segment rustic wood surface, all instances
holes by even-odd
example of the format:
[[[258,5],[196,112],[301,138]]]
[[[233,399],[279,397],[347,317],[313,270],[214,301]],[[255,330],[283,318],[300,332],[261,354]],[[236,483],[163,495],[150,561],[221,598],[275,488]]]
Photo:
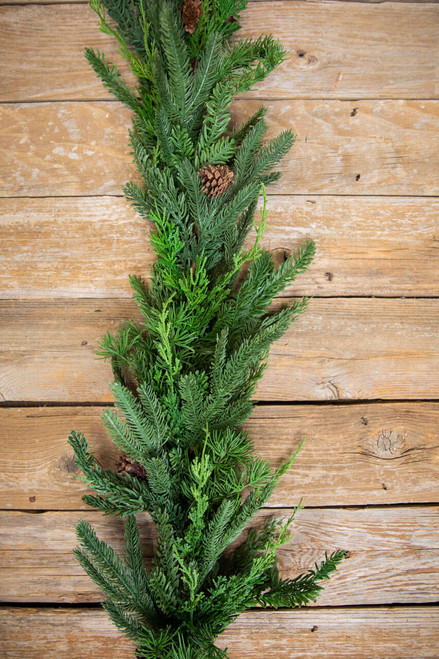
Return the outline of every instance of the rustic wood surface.
[[[270,192],[276,194],[411,195],[436,195],[439,189],[438,176],[439,164],[438,101],[382,100],[295,100],[267,102],[268,136],[272,136],[289,127],[297,134],[296,144],[279,168],[284,172],[280,181],[270,187]],[[114,101],[34,103],[0,104],[0,196],[14,197],[121,195],[121,185],[136,177],[127,139],[131,113]],[[238,122],[247,119],[261,105],[261,101],[240,99],[233,104],[232,118]]]
[[[283,2],[296,2],[299,6],[306,3],[323,3],[327,4],[331,2],[341,2],[350,4],[355,2],[363,4],[366,3],[375,4],[390,3],[419,4],[424,3],[432,5],[439,3],[439,0],[281,0]],[[52,0],[49,2],[46,0],[33,0],[31,4],[25,0],[0,0],[0,6],[7,5],[26,5],[30,4],[35,5],[41,4],[48,5],[72,4],[72,0]],[[275,4],[279,4],[279,0],[248,0],[248,4],[251,5],[256,2],[262,2]],[[87,4],[86,0],[78,0],[73,3],[76,5]]]
[[[291,611],[268,612],[250,611],[243,614],[226,631],[217,643],[221,648],[229,647],[231,659],[258,659],[262,656],[280,659],[304,659],[311,656],[315,659],[413,659],[436,659],[439,654],[439,641],[437,630],[439,623],[439,612],[436,608],[417,606],[368,608],[358,607],[314,608]],[[97,609],[47,609],[6,607],[0,614],[0,632],[4,631],[3,654],[4,659],[58,659],[64,657],[75,659],[107,659],[111,655],[120,659],[132,659],[132,646],[113,627],[104,612]]]
[[[307,311],[271,349],[268,368],[257,390],[256,399],[272,401],[387,399],[435,399],[439,387],[439,299],[349,298],[312,298]],[[0,313],[9,320],[0,327],[0,342],[4,348],[0,360],[0,398],[6,401],[104,402],[112,400],[108,385],[111,378],[111,366],[97,359],[94,352],[105,331],[114,330],[125,320],[140,317],[130,299],[54,299],[40,300],[0,300]]]
[[[322,405],[258,406],[246,426],[255,442],[255,450],[276,466],[298,447],[302,439],[307,438],[293,467],[282,479],[268,504],[272,507],[295,506],[302,496],[306,506],[421,503],[439,500],[439,403],[412,402],[350,405]],[[0,444],[3,448],[0,472],[0,509],[45,510],[68,510],[85,508],[80,498],[86,491],[85,485],[76,479],[78,472],[65,439],[73,429],[81,431],[92,441],[97,460],[106,468],[113,468],[120,455],[107,436],[99,416],[104,408],[88,407],[31,408],[0,409]],[[20,438],[19,444],[7,442],[10,436]]]
[[[436,601],[439,584],[437,565],[439,557],[439,508],[435,506],[412,507],[391,507],[383,518],[382,508],[356,509],[328,508],[299,510],[295,519],[290,542],[279,549],[279,563],[282,576],[292,578],[312,567],[323,558],[326,551],[342,548],[349,552],[349,557],[327,584],[318,605],[347,605],[403,603],[426,603]],[[70,602],[81,603],[102,601],[102,593],[84,573],[71,552],[77,543],[73,526],[82,518],[91,522],[99,537],[119,550],[123,548],[123,523],[118,519],[104,518],[100,513],[86,512],[48,512],[37,514],[22,512],[0,512],[0,565],[3,575],[0,585],[0,598],[6,602]],[[151,556],[154,534],[145,516],[138,516],[147,564]],[[292,509],[281,510],[281,516],[290,516]],[[270,511],[264,511],[258,517],[260,522]]]
[[[439,125],[438,80],[439,10],[437,2],[254,0],[244,16],[243,35],[272,31],[290,51],[289,60],[249,95],[234,102],[233,118],[240,122],[264,102],[271,136],[288,127],[297,133],[297,143],[284,163],[282,180],[270,188],[270,218],[264,244],[279,263],[308,237],[317,241],[317,259],[276,304],[291,303],[293,296],[313,295],[309,309],[274,348],[256,397],[262,401],[247,424],[257,451],[277,465],[307,436],[302,451],[260,517],[271,514],[283,515],[303,497],[307,508],[298,512],[291,541],[279,554],[284,573],[294,575],[321,559],[325,551],[341,547],[350,552],[315,607],[296,611],[249,611],[229,628],[218,643],[230,648],[231,658],[304,659],[437,659],[439,655],[439,522],[439,224],[438,219]],[[103,333],[135,315],[127,279],[129,272],[147,276],[153,259],[146,226],[121,197],[121,184],[135,176],[128,145],[129,113],[111,98],[90,71],[82,55],[84,45],[101,48],[110,60],[120,61],[116,45],[97,29],[97,20],[84,2],[0,0],[0,58],[4,63],[0,84],[0,465],[0,656],[10,659],[133,657],[132,649],[98,608],[101,595],[73,559],[74,523],[89,518],[102,537],[121,550],[121,522],[85,509],[80,498],[84,490],[65,439],[72,428],[86,432],[103,465],[112,467],[118,455],[105,434],[99,416],[109,402],[110,369],[92,353]],[[144,518],[141,522],[146,561],[151,555],[154,531]]]
[[[432,197],[412,197],[282,196],[272,195],[269,199],[269,223],[262,245],[273,252],[278,263],[311,237],[317,244],[317,255],[309,270],[284,291],[284,295],[353,296],[421,296],[436,295],[439,288],[439,199]],[[0,258],[4,264],[0,271],[0,298],[82,297],[87,298],[132,297],[127,274],[133,273],[147,278],[154,257],[148,238],[149,228],[123,198],[106,197],[53,198],[0,198]],[[255,238],[251,235],[247,245]]]
[[[242,14],[242,36],[259,35],[262,26],[267,26],[291,53],[287,62],[249,93],[247,98],[391,98],[432,98],[438,94],[439,64],[434,54],[439,36],[439,10],[435,4],[414,3],[403,5],[392,3],[385,6],[336,2],[315,3],[293,2],[257,2]],[[86,4],[66,4],[62,5],[32,5],[4,7],[0,10],[0,61],[20,47],[21,57],[15,58],[3,72],[1,88],[3,101],[40,100],[93,99],[112,98],[108,91],[104,91],[83,57],[83,49],[88,46],[103,50],[110,61],[120,62],[117,45],[114,39],[99,32],[98,22]],[[120,69],[129,81],[134,83],[134,77],[127,75],[128,67],[124,62]],[[44,76],[34,76],[34,69],[44,71]],[[28,60],[35,57],[36,61],[29,70]],[[391,31],[393,39],[386,38]]]

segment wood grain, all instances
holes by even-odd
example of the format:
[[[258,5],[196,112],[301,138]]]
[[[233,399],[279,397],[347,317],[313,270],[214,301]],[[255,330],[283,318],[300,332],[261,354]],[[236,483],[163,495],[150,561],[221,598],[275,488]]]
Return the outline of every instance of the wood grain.
[[[278,553],[281,573],[283,577],[292,577],[308,569],[324,557],[324,552],[342,548],[349,551],[349,556],[330,579],[318,601],[318,605],[344,605],[436,602],[439,594],[439,576],[437,562],[439,558],[438,507],[407,507],[356,509],[305,509],[297,513],[291,539]],[[71,552],[77,543],[73,525],[81,518],[92,523],[99,537],[109,543],[119,552],[123,546],[123,525],[121,521],[91,512],[48,512],[37,514],[22,512],[0,512],[1,543],[0,564],[2,576],[0,583],[0,599],[5,602],[99,602],[103,595],[82,570]],[[146,562],[149,563],[156,536],[149,522],[142,516],[139,520]],[[259,514],[256,523],[262,524],[264,517],[273,513],[265,510]],[[291,509],[282,510],[282,516],[290,515]]]
[[[389,3],[391,2],[409,4],[419,4],[423,3],[432,5],[439,3],[439,0],[281,0],[284,3],[288,2],[307,3],[330,3],[328,2],[358,3],[383,4],[384,2]],[[87,4],[87,0],[75,0],[75,3],[70,0],[55,0],[52,2],[47,2],[47,0],[33,0],[29,2],[21,0],[0,0],[0,6],[8,5],[36,5],[43,4],[49,6],[64,4],[72,4],[74,5]],[[250,5],[255,2],[273,3],[278,3],[279,0],[248,0],[248,4]]]
[[[281,180],[270,188],[271,193],[281,194],[406,195],[436,195],[439,189],[436,173],[439,167],[439,134],[438,129],[439,101],[378,100],[374,101],[326,101],[295,100],[268,102],[269,137],[287,128],[293,129],[298,136],[295,146],[283,162],[282,169],[284,174]],[[94,102],[6,104],[0,106],[0,196],[59,196],[120,195],[122,184],[136,176],[128,144],[129,112],[115,102]],[[233,119],[238,122],[247,118],[260,106],[260,102],[237,100],[233,107]]]
[[[262,32],[272,32],[290,52],[288,60],[250,93],[248,98],[418,98],[434,98],[438,91],[439,67],[435,53],[437,48],[439,11],[435,4],[356,4],[336,2],[313,3],[295,2],[257,2],[243,13],[240,37],[257,36]],[[84,47],[88,46],[102,50],[110,61],[121,62],[115,39],[99,32],[97,19],[86,4],[37,5],[4,6],[0,11],[0,59],[9,63],[3,72],[0,93],[3,101],[101,99],[110,97],[83,57]],[[136,84],[133,76],[127,74],[127,65],[123,62],[121,69],[130,84]],[[20,58],[9,55],[20,50]]]
[[[230,648],[231,658],[316,659],[438,659],[439,592],[438,557],[438,402],[415,402],[416,398],[438,398],[439,300],[313,299],[310,310],[272,350],[270,365],[257,395],[264,401],[338,401],[334,404],[259,405],[248,425],[258,451],[276,464],[307,436],[302,452],[260,516],[286,514],[302,495],[309,508],[298,513],[291,542],[279,553],[284,574],[293,576],[322,558],[324,551],[342,547],[351,553],[329,584],[317,607],[294,611],[244,613],[224,634],[218,645]],[[288,61],[234,108],[234,119],[243,120],[266,98],[271,135],[290,126],[298,135],[280,183],[272,187],[270,227],[265,244],[279,259],[307,238],[317,239],[318,251],[314,266],[284,295],[355,296],[436,296],[439,282],[437,209],[439,155],[438,112],[438,83],[438,6],[436,2],[285,2],[253,2],[244,17],[243,36],[272,30],[291,52]],[[0,305],[0,400],[109,401],[110,371],[92,352],[100,335],[133,315],[127,273],[147,274],[152,261],[147,229],[120,197],[122,183],[134,177],[127,137],[130,115],[109,97],[82,57],[85,44],[102,49],[111,60],[120,61],[114,41],[98,31],[96,18],[84,3],[1,1],[0,24],[0,57],[4,63],[0,84],[0,202],[0,297],[7,298]],[[80,517],[91,520],[103,538],[122,550],[121,522],[82,509],[82,491],[65,437],[72,428],[86,432],[104,466],[113,466],[117,454],[103,432],[98,407],[0,408],[0,535],[0,597],[5,603],[97,603],[102,596],[73,559],[74,524]],[[11,608],[0,608],[0,655],[7,659],[132,658],[133,650],[99,609]],[[155,533],[145,519],[141,520],[145,558],[151,557]],[[365,398],[414,399],[410,402],[339,404]],[[355,509],[356,504],[397,504]],[[124,78],[134,81],[123,63]]]
[[[439,621],[439,607],[406,606],[400,607],[318,609],[314,608],[291,611],[250,611],[243,614],[226,631],[218,641],[220,648],[228,647],[231,659],[300,659],[311,656],[315,659],[381,659],[436,659],[439,654],[439,638],[437,632]],[[114,655],[119,659],[133,659],[133,648],[109,621],[104,611],[97,609],[49,609],[5,607],[0,613],[0,650],[4,659],[57,659],[61,656],[65,659],[104,659]]]
[[[436,399],[439,385],[439,299],[400,299],[314,298],[308,310],[271,349],[268,368],[258,388],[257,399],[273,401],[385,399]],[[114,330],[124,321],[137,317],[133,301],[125,299],[78,300],[74,299],[51,299],[43,301],[0,301],[0,315],[8,321],[0,325],[0,340],[3,350],[0,360],[0,398],[4,401],[88,401],[101,402],[110,400],[108,383],[111,379],[110,366],[95,358],[93,350],[105,332]]]
[[[258,659],[262,656],[268,659],[302,659],[310,657],[314,659],[405,659],[424,659],[437,657],[439,653],[439,638],[437,632],[438,610],[412,607],[363,609],[349,609],[340,607],[336,609],[308,609],[292,611],[262,612],[253,611],[243,614],[223,635],[219,641],[221,647],[230,647],[231,659]]]
[[[331,296],[339,295],[412,296],[436,295],[439,288],[439,202],[438,198],[384,197],[283,196],[272,195],[269,200],[270,215],[263,245],[272,252],[279,262],[307,239],[313,238],[317,245],[316,257],[308,272],[300,277],[283,294]],[[134,273],[146,277],[155,259],[149,241],[147,225],[122,198],[108,197],[78,198],[0,198],[0,298],[82,297],[91,298],[132,296],[127,273]]]
[[[423,3],[432,5],[439,3],[439,0],[280,0],[284,3],[288,2],[307,3],[328,3],[333,2],[354,3],[361,3],[380,4],[393,2],[397,3],[412,4],[419,4]],[[52,6],[62,4],[72,4],[76,5],[83,4],[87,4],[86,0],[75,0],[75,3],[70,0],[54,0],[51,2],[47,2],[47,0],[32,0],[32,2],[28,2],[23,0],[0,0],[0,6],[7,5],[37,5],[42,4]],[[248,0],[248,5],[257,2],[271,3],[274,4],[279,2],[279,0]]]
[[[439,402],[431,403],[386,403],[380,404],[305,406],[258,406],[246,426],[254,442],[255,450],[276,466],[298,447],[304,436],[306,441],[294,465],[282,479],[267,505],[271,507],[290,507],[296,505],[302,496],[307,506],[420,503],[439,501]],[[0,449],[2,457],[0,472],[0,508],[34,510],[87,509],[80,497],[88,490],[76,478],[79,474],[66,439],[73,429],[83,432],[92,445],[99,463],[106,468],[114,469],[119,453],[106,434],[100,419],[101,408],[79,407],[0,409]]]

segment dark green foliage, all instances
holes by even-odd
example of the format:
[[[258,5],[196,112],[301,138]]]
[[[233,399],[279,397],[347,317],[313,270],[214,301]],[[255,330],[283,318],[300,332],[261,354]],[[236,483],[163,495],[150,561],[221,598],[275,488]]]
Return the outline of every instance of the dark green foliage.
[[[315,600],[321,588],[319,582],[329,577],[344,554],[336,551],[309,572],[292,580],[278,577],[276,550],[288,540],[291,520],[267,520],[262,528],[251,529],[245,541],[231,549],[295,458],[295,453],[276,469],[254,454],[251,440],[241,427],[251,414],[256,385],[262,375],[270,346],[306,308],[306,298],[270,311],[272,300],[308,266],[314,255],[314,244],[308,241],[277,269],[270,253],[260,247],[268,213],[264,186],[280,177],[273,170],[290,148],[295,138],[289,130],[267,142],[263,107],[240,126],[230,126],[230,105],[235,94],[245,92],[282,62],[286,54],[271,36],[227,42],[227,38],[239,27],[238,14],[246,7],[246,0],[203,0],[203,12],[193,35],[185,32],[181,16],[182,0],[91,0],[104,32],[114,35],[140,84],[133,90],[123,83],[115,66],[89,48],[86,57],[106,87],[135,113],[130,138],[133,156],[143,182],[141,186],[131,182],[125,186],[126,197],[153,228],[150,238],[157,257],[148,283],[135,276],[130,279],[141,320],[128,323],[102,340],[98,355],[111,360],[116,383],[111,387],[116,405],[103,413],[104,426],[121,453],[144,468],[144,478],[102,469],[81,433],[72,432],[69,440],[86,481],[97,494],[84,496],[84,502],[105,513],[125,517],[125,554],[123,558],[97,538],[90,525],[82,521],[76,529],[81,546],[75,552],[80,564],[106,595],[104,607],[117,627],[136,643],[138,657],[170,659],[227,657],[227,653],[215,647],[215,639],[242,610],[254,606],[299,606]],[[235,173],[232,185],[212,199],[203,192],[198,171],[205,165],[226,165]],[[148,569],[144,563],[135,514],[148,513],[157,527],[158,539],[152,564]],[[259,222],[253,219],[261,192],[264,198]],[[254,245],[244,251],[244,240],[254,228]]]

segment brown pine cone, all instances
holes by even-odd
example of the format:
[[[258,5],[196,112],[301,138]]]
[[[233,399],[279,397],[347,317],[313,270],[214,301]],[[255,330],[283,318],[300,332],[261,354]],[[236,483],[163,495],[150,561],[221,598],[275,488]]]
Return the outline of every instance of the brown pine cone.
[[[209,198],[222,194],[232,185],[234,178],[234,172],[226,165],[209,165],[204,167],[198,172],[202,183],[203,191]]]
[[[140,463],[130,459],[126,456],[121,456],[120,460],[117,464],[117,473],[127,473],[133,476],[135,476],[142,480],[146,479],[146,472],[144,468]]]
[[[201,0],[185,0],[184,5],[182,11],[182,16],[185,29],[188,33],[193,34],[199,19],[202,13]]]

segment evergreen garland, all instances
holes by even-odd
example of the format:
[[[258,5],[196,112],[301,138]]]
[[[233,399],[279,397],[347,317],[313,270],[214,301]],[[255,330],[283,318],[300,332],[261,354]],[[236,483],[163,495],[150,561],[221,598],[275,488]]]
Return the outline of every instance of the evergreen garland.
[[[104,425],[122,455],[117,473],[99,466],[83,434],[72,431],[69,440],[84,478],[97,494],[82,497],[86,503],[101,512],[125,517],[125,550],[123,559],[97,537],[89,524],[81,521],[76,529],[81,546],[74,551],[78,561],[107,597],[103,606],[116,626],[134,641],[138,658],[195,659],[229,656],[214,645],[216,637],[244,610],[250,607],[296,607],[315,600],[328,576],[343,558],[342,550],[326,555],[321,565],[294,579],[279,578],[276,550],[289,539],[292,516],[287,520],[267,519],[262,527],[253,527],[239,544],[235,543],[295,459],[295,453],[276,469],[254,454],[251,440],[241,427],[252,412],[256,384],[262,375],[271,342],[278,340],[307,306],[306,297],[276,311],[268,311],[271,301],[310,264],[316,247],[309,241],[276,270],[272,255],[260,247],[267,216],[265,186],[280,177],[273,169],[293,145],[294,136],[289,129],[267,142],[263,107],[241,126],[230,127],[230,105],[234,96],[246,92],[284,61],[286,53],[272,36],[227,40],[239,26],[239,15],[248,2],[240,0],[90,0],[103,32],[114,35],[139,82],[134,91],[123,82],[116,66],[106,61],[101,52],[87,48],[85,56],[106,87],[135,113],[130,138],[134,159],[144,184],[128,183],[123,191],[141,216],[154,224],[151,241],[157,257],[148,283],[133,275],[130,280],[143,321],[126,323],[116,334],[107,334],[100,344],[99,355],[112,361],[115,383],[111,386],[116,406],[103,412]],[[151,569],[145,568],[135,514],[148,513],[157,527],[158,539]],[[255,229],[255,244],[246,252],[242,246],[250,230]],[[253,219],[261,192],[264,201],[259,222]]]

